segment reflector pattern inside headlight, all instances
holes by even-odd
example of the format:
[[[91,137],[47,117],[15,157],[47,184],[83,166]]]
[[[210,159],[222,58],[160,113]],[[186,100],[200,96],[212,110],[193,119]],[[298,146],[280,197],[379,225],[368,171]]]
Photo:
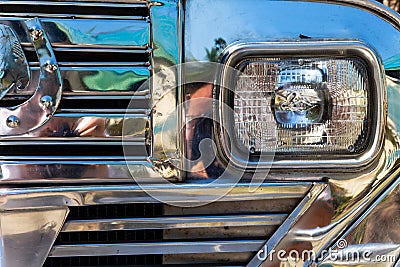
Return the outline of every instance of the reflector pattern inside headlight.
[[[364,62],[357,58],[265,58],[249,58],[239,62],[235,67],[242,72],[235,84],[234,109],[235,131],[240,144],[251,153],[278,152],[344,153],[348,154],[360,152],[364,149],[367,141],[369,120],[368,101],[369,88],[367,68]]]

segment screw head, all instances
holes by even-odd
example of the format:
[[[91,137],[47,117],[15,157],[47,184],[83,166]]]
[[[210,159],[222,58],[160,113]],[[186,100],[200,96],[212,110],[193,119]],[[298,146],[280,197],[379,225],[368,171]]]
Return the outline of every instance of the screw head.
[[[21,80],[19,80],[16,82],[16,86],[17,90],[24,90],[25,88],[25,86]]]
[[[43,108],[46,109],[52,106],[53,105],[52,98],[51,96],[45,95],[46,96],[42,96],[40,100],[40,102]]]
[[[31,36],[34,41],[36,41],[40,39],[43,39],[43,31],[39,29],[35,29],[31,31]]]
[[[48,63],[47,63],[44,68],[45,68],[46,71],[50,73],[52,73],[56,71],[58,67],[57,66],[56,64]]]
[[[13,115],[12,115],[7,118],[6,123],[9,128],[14,128],[19,127],[17,126],[21,123],[20,122],[19,118]]]

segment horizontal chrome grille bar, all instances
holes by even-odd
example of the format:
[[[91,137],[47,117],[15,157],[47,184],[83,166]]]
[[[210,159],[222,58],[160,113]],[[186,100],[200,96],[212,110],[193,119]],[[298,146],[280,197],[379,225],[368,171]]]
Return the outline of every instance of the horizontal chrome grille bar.
[[[95,47],[69,46],[71,47],[58,47],[56,46],[52,49],[56,52],[62,52],[66,53],[70,52],[91,53],[100,53],[104,52],[109,53],[117,53],[136,54],[145,53],[149,54],[151,52],[150,51],[147,46],[137,47],[131,48],[133,47],[112,47],[102,46],[101,48]],[[24,46],[24,50],[27,51],[31,52],[35,51],[33,47],[31,46]]]
[[[150,24],[141,17],[125,19],[118,18],[118,20],[106,20],[101,18],[97,15],[93,15],[93,18],[79,19],[77,18],[69,19],[64,15],[58,14],[59,18],[49,18],[45,15],[41,20],[44,29],[48,35],[54,50],[60,52],[75,51],[72,49],[79,49],[82,51],[88,51],[105,50],[109,49],[122,52],[131,52],[141,53],[146,52],[149,46],[150,34]],[[24,16],[19,18],[7,17],[0,17],[0,23],[7,25],[15,29],[24,29],[24,21],[28,19]],[[19,33],[19,38],[26,51],[34,51],[28,33],[22,30]],[[103,25],[107,25],[106,29]]]
[[[60,69],[62,77],[64,81],[63,92],[67,93],[76,92],[91,94],[94,92],[107,92],[114,91],[114,93],[127,92],[133,93],[148,94],[149,92],[148,87],[139,88],[150,76],[150,70],[146,67],[92,67],[86,67],[82,66],[70,67],[61,66]],[[38,72],[32,74],[33,77],[38,77]]]
[[[137,114],[105,114],[85,113],[87,114],[73,113],[69,114],[61,113],[55,116],[49,124],[48,124],[43,128],[41,128],[22,137],[46,137],[49,139],[53,138],[76,139],[76,137],[83,138],[102,138],[104,141],[108,137],[123,137],[122,129],[123,123],[133,126],[130,132],[125,132],[125,138],[145,138],[146,130],[150,122],[148,116]],[[3,138],[2,141],[17,139],[21,140],[21,136],[15,136],[11,137]]]
[[[221,189],[231,188],[231,190],[223,197],[218,201],[272,200],[281,199],[294,199],[302,198],[308,191],[311,187],[312,183],[294,183],[277,183],[263,184],[253,192],[249,192],[251,185],[247,183],[234,185],[228,184],[217,185],[197,184],[188,184],[176,186],[166,185],[151,185],[153,184],[139,186],[130,184],[125,185],[103,186],[79,186],[57,187],[29,188],[0,189],[0,196],[7,195],[5,200],[0,202],[0,208],[5,209],[20,207],[24,205],[44,207],[65,206],[66,202],[70,206],[92,205],[97,204],[152,203],[159,203],[159,200],[155,199],[147,194],[146,192],[150,193],[155,196],[161,196],[166,201],[170,203],[198,203],[201,201],[206,201],[209,196],[215,193],[220,193]],[[128,164],[137,164],[137,178],[143,178],[143,181],[154,182],[158,179],[154,175],[154,180],[147,176],[150,168],[147,171],[146,166],[151,167],[150,163],[142,162],[128,162]],[[54,161],[54,164],[61,164],[64,162]],[[119,163],[124,165],[124,160]]]
[[[9,5],[31,5],[33,4],[38,6],[44,5],[59,6],[76,6],[78,7],[83,6],[87,6],[91,7],[95,6],[100,7],[98,6],[105,7],[115,7],[116,5],[114,0],[112,4],[106,1],[97,1],[95,4],[93,0],[91,1],[67,1],[60,1],[56,2],[52,1],[36,1],[32,3],[32,1],[17,1],[9,0],[7,1],[0,1],[0,4]],[[117,6],[120,8],[125,8],[140,7],[147,8],[147,1],[133,0],[129,0],[129,4],[127,0],[126,3],[119,3]]]
[[[171,217],[149,218],[116,219],[81,220],[73,220],[67,221],[62,230],[64,232],[97,231],[130,230],[161,229],[190,228],[228,227],[247,226],[259,226],[280,225],[287,216],[287,214],[263,214],[261,215],[248,215],[226,216],[213,216],[191,217]]]
[[[91,2],[69,1],[65,2],[59,1],[54,2],[44,1],[0,1],[2,6],[1,11],[4,16],[28,17],[32,16],[42,18],[75,18],[112,19],[116,20],[137,17],[147,17],[149,14],[149,5],[145,3],[122,3],[116,4],[104,2],[99,2],[95,3]]]
[[[104,244],[72,245],[59,245],[53,247],[49,255],[51,257],[89,256],[125,255],[136,255],[159,254],[176,254],[199,253],[230,252],[248,252],[257,251],[263,244],[263,240],[247,240],[245,241],[240,240],[236,241],[215,241],[193,242],[165,242],[143,243]]]
[[[86,15],[69,13],[65,14],[59,14],[37,13],[19,13],[21,12],[7,13],[1,12],[0,15],[2,18],[6,18],[10,20],[13,18],[11,17],[19,18],[23,17],[28,18],[36,18],[34,17],[43,18],[53,18],[64,19],[62,18],[69,19],[77,18],[80,19],[97,19],[99,15]],[[146,20],[149,19],[145,16],[124,16],[102,15],[102,19],[115,20]]]

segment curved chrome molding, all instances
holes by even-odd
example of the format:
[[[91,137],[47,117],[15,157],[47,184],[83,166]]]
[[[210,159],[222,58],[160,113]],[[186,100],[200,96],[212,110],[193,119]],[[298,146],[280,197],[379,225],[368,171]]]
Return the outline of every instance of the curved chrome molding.
[[[222,155],[230,162],[241,168],[255,169],[259,170],[264,168],[285,169],[328,169],[333,172],[338,171],[343,172],[343,168],[354,169],[364,168],[373,162],[382,150],[387,111],[387,91],[385,86],[383,66],[379,56],[367,45],[359,41],[345,40],[303,40],[305,41],[260,42],[256,43],[248,42],[235,43],[225,49],[221,57],[221,63],[233,68],[244,58],[259,57],[316,57],[338,58],[348,56],[361,58],[367,63],[369,73],[372,74],[370,78],[371,86],[369,94],[369,108],[372,108],[371,117],[371,133],[367,149],[360,154],[350,155],[318,155],[317,159],[302,155],[300,160],[294,155],[283,157],[275,155],[275,162],[266,162],[261,154],[260,161],[255,162],[247,161],[248,155],[242,156],[239,149],[229,149],[229,145],[234,146],[232,140],[228,141],[228,136],[233,137],[235,133],[228,133],[222,129],[233,129],[232,122],[227,120],[232,119],[225,107],[232,104],[227,102],[229,91],[221,88],[234,88],[231,83],[234,77],[230,77],[228,68],[222,68],[218,78],[221,80],[221,85],[217,90],[218,102],[227,104],[217,106],[215,112],[220,118],[216,121],[221,122],[221,126],[215,125],[218,137],[216,141],[222,149]],[[266,160],[271,160],[269,155]]]
[[[380,17],[384,19],[400,31],[400,17],[398,13],[386,6],[376,1],[372,1],[368,0],[367,1],[353,0],[331,0],[327,1],[315,0],[296,0],[299,1],[303,1],[327,3],[347,5],[350,6],[365,10]]]
[[[290,230],[301,218],[315,203],[315,202],[320,200],[326,198],[328,186],[322,183],[318,183],[313,185],[313,186],[307,194],[298,205],[295,209],[286,219],[282,224],[276,231],[267,241],[256,254],[252,259],[246,266],[251,267],[260,266],[263,262],[263,260],[267,260],[270,256],[272,250],[276,250],[277,248],[287,235]]]
[[[40,78],[38,86],[33,96],[21,105],[9,108],[0,108],[0,117],[4,120],[0,124],[0,136],[20,135],[31,131],[40,127],[50,120],[57,108],[61,100],[62,88],[61,74],[48,38],[41,25],[38,19],[31,19],[26,22],[35,49],[40,62]]]
[[[347,236],[352,234],[364,219],[368,217],[371,213],[379,204],[384,202],[392,192],[394,196],[396,194],[393,190],[400,186],[400,172],[396,171],[393,175],[398,178],[391,184],[388,183],[381,185],[381,189],[385,189],[381,192],[370,195],[372,195],[371,199],[375,199],[364,206],[368,205],[368,208],[364,212],[359,214],[359,216],[354,217],[355,221],[348,227],[347,227],[345,232],[340,235],[328,235],[319,243],[326,242],[332,244],[332,240],[340,240],[342,239],[347,240]],[[316,263],[318,266],[325,263],[327,258],[329,261],[329,255],[324,255],[323,254],[324,258],[320,258],[316,257],[308,261],[307,264]],[[400,243],[394,244],[400,257]],[[392,215],[398,216],[399,212],[398,210],[391,210]],[[392,226],[396,226],[397,217],[389,218],[394,221]],[[390,229],[394,233],[398,233],[399,229]],[[333,245],[329,250],[335,249],[337,245],[333,243]],[[378,232],[382,230],[380,229],[373,229]],[[370,218],[373,220],[380,220],[377,218]],[[398,238],[398,235],[393,237],[394,239]],[[329,236],[332,239],[328,241]],[[398,223],[396,227],[400,227]],[[397,209],[397,206],[393,207]],[[363,231],[367,231],[365,228]],[[387,230],[389,229],[381,229],[383,230]]]

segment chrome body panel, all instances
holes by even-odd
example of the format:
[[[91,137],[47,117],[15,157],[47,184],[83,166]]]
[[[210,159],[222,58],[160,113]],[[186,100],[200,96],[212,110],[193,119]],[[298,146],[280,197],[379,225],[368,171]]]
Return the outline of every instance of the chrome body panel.
[[[375,51],[382,59],[386,70],[398,67],[399,52],[396,44],[400,41],[399,16],[378,4],[349,1],[332,1],[328,2],[310,1],[255,1],[243,8],[242,1],[229,1],[229,8],[223,8],[225,1],[200,1],[187,0],[185,7],[185,25],[184,62],[213,61],[217,60],[224,47],[235,43],[274,42],[281,43],[294,42],[306,46],[308,41],[319,40],[329,41],[343,39],[360,41],[374,48]],[[304,180],[311,175],[316,180],[328,180],[334,204],[328,199],[318,201],[303,215],[289,232],[281,231],[284,236],[273,248],[289,250],[293,249],[301,251],[303,245],[313,250],[317,257],[337,241],[339,236],[363,214],[378,196],[384,194],[386,188],[398,180],[398,145],[399,119],[397,110],[399,85],[386,75],[388,99],[388,123],[377,127],[385,127],[385,137],[381,142],[383,149],[374,162],[354,172],[347,168],[341,168],[339,161],[334,171],[324,170],[318,164],[307,170],[301,170],[297,164],[283,164],[279,170],[266,172],[263,177],[272,180]],[[186,99],[194,99],[198,97],[213,98],[212,88],[214,83],[211,79],[210,85],[196,88],[186,87]],[[189,145],[193,138],[199,144],[201,139],[214,135],[212,129],[204,126],[200,120],[197,125],[190,126],[199,130],[193,132],[198,136],[185,140]],[[192,106],[185,110],[186,114],[212,114],[214,105]],[[217,178],[219,172],[210,171],[199,173],[191,173],[191,178]],[[258,266],[263,263],[255,256],[248,266]],[[215,70],[210,68],[209,73],[203,72],[203,76],[216,77]],[[227,165],[217,160],[214,164],[222,168]],[[309,158],[303,155],[302,163],[308,163]],[[274,262],[264,262],[263,266],[273,266]],[[240,10],[239,15],[232,19],[235,10]],[[316,259],[309,259],[305,266],[312,263]],[[386,109],[385,103],[381,112]],[[190,159],[190,149],[187,154]],[[317,206],[323,209],[317,211]],[[314,25],[318,21],[318,28]]]
[[[32,266],[42,266],[46,257],[50,250],[65,220],[68,213],[68,208],[64,207],[60,207],[55,209],[49,209],[43,208],[26,210],[17,212],[13,211],[2,211],[0,216],[1,234],[1,257],[0,266],[11,266],[20,267],[29,265]]]

